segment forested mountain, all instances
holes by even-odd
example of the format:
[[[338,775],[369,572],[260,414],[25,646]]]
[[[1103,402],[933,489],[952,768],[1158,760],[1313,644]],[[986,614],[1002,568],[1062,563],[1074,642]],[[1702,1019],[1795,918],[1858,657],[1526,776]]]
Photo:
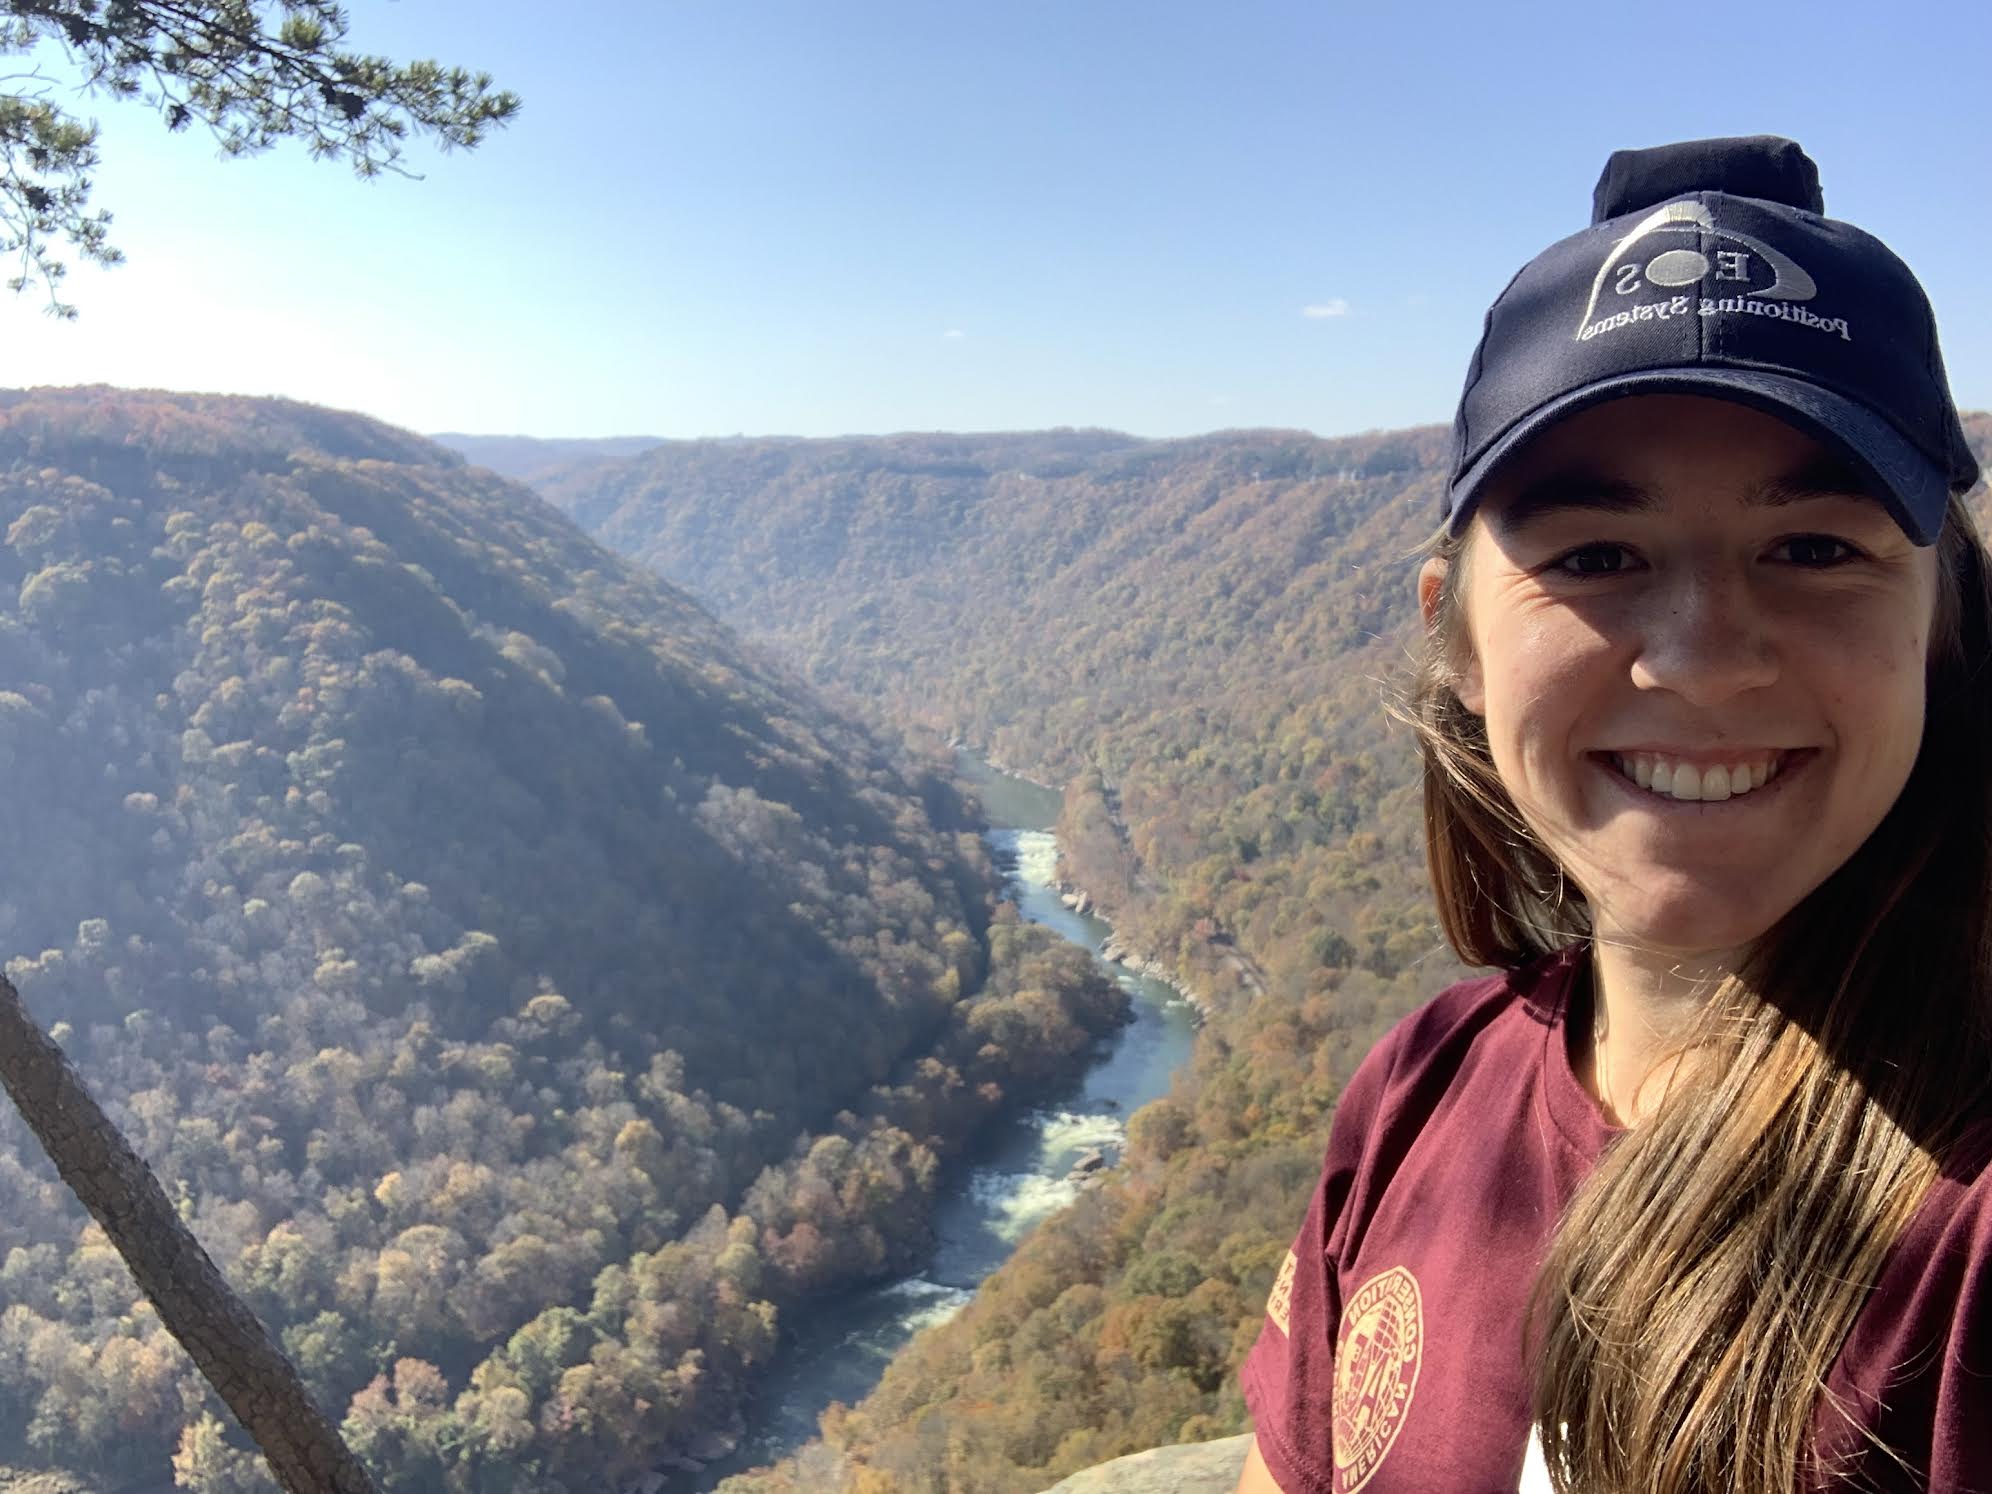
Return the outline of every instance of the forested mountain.
[[[1130,1118],[1128,1150],[1112,1181],[1036,1232],[960,1316],[910,1345],[863,1405],[825,1418],[826,1439],[770,1473],[730,1481],[729,1492],[787,1489],[1032,1494],[1074,1470],[1157,1443],[1217,1436],[1245,1424],[1233,1375],[1316,1176],[1332,1103],[1353,1065],[1394,1019],[1457,974],[1439,939],[1425,886],[1411,742],[1386,719],[1411,638],[1413,553],[1436,526],[1448,433],[1427,428],[1338,439],[1259,431],[1155,443],[1098,432],[764,443],[676,443],[549,477],[541,490],[612,546],[653,566],[828,687],[901,725],[988,745],[998,760],[1068,786],[1060,831],[1068,877],[1093,895],[1131,943],[1175,967],[1214,1004],[1193,1064],[1173,1095]],[[1967,424],[1981,456],[1992,446],[1992,418]]]
[[[0,945],[11,977],[389,1489],[561,1490],[630,1480],[723,1429],[776,1342],[779,1310],[919,1255],[937,1163],[1004,1100],[1066,1072],[1120,1015],[1122,997],[1078,952],[1019,922],[949,781],[834,713],[688,598],[605,551],[539,500],[425,440],[360,418],[281,402],[87,390],[0,393]],[[270,1486],[215,1420],[204,1388],[8,1108],[0,1117],[0,1446],[125,1484],[165,1479],[208,1494]]]
[[[826,686],[904,724],[987,745],[996,758],[1075,789],[1062,829],[1078,878],[1153,950],[1176,960],[1202,917],[1254,956],[1276,986],[1304,992],[1319,971],[1361,966],[1386,975],[1428,952],[1406,754],[1377,707],[1401,660],[1412,553],[1436,525],[1446,432],[1428,428],[1328,441],[1299,433],[1232,433],[1160,443],[1095,432],[760,443],[669,443],[625,461],[581,467],[539,489],[612,547],[650,565]],[[1158,883],[1154,896],[1134,896],[1134,865]]]

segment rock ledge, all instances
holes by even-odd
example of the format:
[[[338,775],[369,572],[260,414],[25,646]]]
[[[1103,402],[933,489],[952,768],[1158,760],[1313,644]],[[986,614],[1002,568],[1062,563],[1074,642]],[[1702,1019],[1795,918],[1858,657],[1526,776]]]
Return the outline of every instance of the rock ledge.
[[[1252,1440],[1249,1433],[1211,1442],[1164,1447],[1129,1455],[1070,1476],[1043,1494],[1232,1494]]]

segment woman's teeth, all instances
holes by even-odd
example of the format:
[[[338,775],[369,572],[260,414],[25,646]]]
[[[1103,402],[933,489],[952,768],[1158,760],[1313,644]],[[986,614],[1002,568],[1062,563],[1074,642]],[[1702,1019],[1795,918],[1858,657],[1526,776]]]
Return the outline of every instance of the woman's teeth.
[[[1613,763],[1621,774],[1658,795],[1684,801],[1720,801],[1751,792],[1777,775],[1783,765],[1783,753],[1748,758],[1728,765],[1701,766],[1652,753],[1612,754]]]

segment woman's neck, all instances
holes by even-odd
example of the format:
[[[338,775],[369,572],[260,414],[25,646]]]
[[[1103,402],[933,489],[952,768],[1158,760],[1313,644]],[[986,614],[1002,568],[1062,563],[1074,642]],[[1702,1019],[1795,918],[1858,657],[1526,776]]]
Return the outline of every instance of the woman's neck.
[[[1657,1104],[1678,1061],[1673,1047],[1696,1013],[1736,963],[1734,954],[1681,955],[1641,948],[1622,940],[1601,936],[1591,943],[1591,992],[1589,1030],[1573,1034],[1573,1056],[1578,1077],[1614,1124],[1633,1126]]]

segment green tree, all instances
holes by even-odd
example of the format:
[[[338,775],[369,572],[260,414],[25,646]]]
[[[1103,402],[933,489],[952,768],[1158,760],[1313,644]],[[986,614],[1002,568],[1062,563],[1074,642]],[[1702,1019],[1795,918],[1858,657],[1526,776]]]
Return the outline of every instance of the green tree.
[[[91,90],[139,101],[158,112],[169,131],[205,124],[227,155],[253,154],[287,138],[300,138],[314,157],[343,160],[362,177],[398,171],[411,126],[448,148],[478,145],[487,130],[511,120],[520,105],[513,93],[494,89],[490,76],[427,60],[403,63],[349,49],[347,13],[331,0],[5,0],[0,5],[0,55],[33,54],[33,66],[8,78],[13,91],[0,93],[0,253],[17,254],[20,267],[9,283],[16,292],[37,281],[48,289],[51,312],[69,318],[76,313],[57,293],[66,268],[54,248],[63,239],[87,260],[110,265],[122,257],[110,241],[110,214],[92,206],[90,173],[98,163],[96,123],[79,120],[54,101],[73,73]],[[60,54],[66,67],[44,70]]]

